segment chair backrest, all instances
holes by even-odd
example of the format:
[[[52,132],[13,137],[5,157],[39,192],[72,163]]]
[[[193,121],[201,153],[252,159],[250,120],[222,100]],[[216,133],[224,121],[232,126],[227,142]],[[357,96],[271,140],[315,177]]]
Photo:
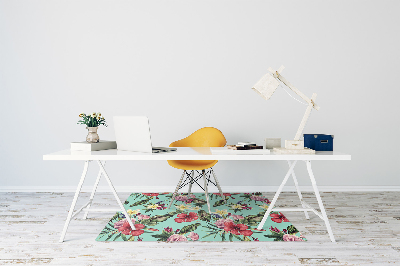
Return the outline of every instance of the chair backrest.
[[[187,137],[183,139],[174,142],[170,144],[170,147],[224,147],[226,143],[226,140],[224,136],[221,131],[215,128],[211,127],[205,127],[196,131]]]

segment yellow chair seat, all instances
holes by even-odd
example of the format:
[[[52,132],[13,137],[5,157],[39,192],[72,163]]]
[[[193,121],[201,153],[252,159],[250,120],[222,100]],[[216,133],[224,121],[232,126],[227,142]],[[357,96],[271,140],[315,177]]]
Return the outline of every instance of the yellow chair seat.
[[[226,143],[226,139],[220,130],[212,127],[206,127],[200,129],[193,133],[189,136],[183,139],[174,142],[170,144],[170,147],[224,147]],[[207,169],[215,165],[219,161],[215,160],[168,160],[168,164],[173,167],[178,169],[185,170],[202,170]]]
[[[168,160],[168,164],[173,167],[178,169],[185,170],[201,170],[210,168],[214,166],[218,161],[216,160]]]

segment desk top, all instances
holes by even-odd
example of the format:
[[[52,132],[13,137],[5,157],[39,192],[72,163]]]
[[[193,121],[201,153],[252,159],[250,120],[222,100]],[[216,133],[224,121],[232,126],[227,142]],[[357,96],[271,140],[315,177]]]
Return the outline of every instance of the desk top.
[[[252,161],[275,160],[351,160],[351,155],[333,151],[317,151],[316,154],[275,154],[272,152],[269,154],[229,154],[229,151],[225,154],[212,154],[212,153],[209,147],[178,147],[177,151],[164,153],[148,153],[125,151],[115,149],[96,151],[78,151],[64,150],[49,154],[44,155],[42,159],[47,160],[103,160],[107,161],[112,160],[198,160],[248,160]]]

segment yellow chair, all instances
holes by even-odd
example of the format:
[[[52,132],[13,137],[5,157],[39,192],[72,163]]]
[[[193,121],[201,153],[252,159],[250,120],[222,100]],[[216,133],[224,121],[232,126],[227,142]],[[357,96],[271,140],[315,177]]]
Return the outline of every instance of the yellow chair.
[[[188,184],[189,186],[188,194],[190,195],[193,183],[197,183],[201,187],[196,181],[202,177],[203,177],[204,184],[204,188],[202,188],[205,192],[209,213],[210,211],[210,206],[207,187],[210,182],[217,186],[221,196],[225,199],[217,178],[212,168],[218,161],[216,160],[168,160],[168,164],[173,167],[184,171],[173,195],[169,207],[170,208],[179,189]],[[170,147],[224,147],[226,143],[226,139],[220,130],[212,127],[204,127],[191,134],[191,135],[183,139],[174,142],[170,144]],[[201,175],[194,177],[194,171],[201,171]],[[215,182],[214,184],[210,179],[212,172]],[[185,174],[186,176],[185,180],[182,184]],[[206,172],[209,167],[211,169]]]

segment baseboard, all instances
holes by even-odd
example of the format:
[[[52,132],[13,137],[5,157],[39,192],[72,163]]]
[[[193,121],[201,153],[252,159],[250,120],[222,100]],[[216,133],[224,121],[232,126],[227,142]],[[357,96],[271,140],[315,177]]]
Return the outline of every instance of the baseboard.
[[[0,192],[75,192],[77,187],[68,186],[0,186]],[[376,191],[400,191],[400,186],[318,186],[319,190],[323,192],[339,192]],[[119,192],[171,192],[175,190],[175,186],[115,186],[116,190]],[[222,186],[222,190],[228,192],[274,192],[278,190],[278,186]],[[110,188],[107,186],[99,186],[96,192],[110,192]],[[312,186],[300,186],[300,191],[309,192],[313,191]],[[92,192],[92,187],[88,186],[83,186],[81,192]],[[295,186],[286,186],[283,191],[296,191]],[[208,190],[213,193],[218,192],[217,188],[211,185]],[[202,192],[202,190],[198,187],[193,187],[192,192]],[[182,191],[186,191],[185,187]]]

